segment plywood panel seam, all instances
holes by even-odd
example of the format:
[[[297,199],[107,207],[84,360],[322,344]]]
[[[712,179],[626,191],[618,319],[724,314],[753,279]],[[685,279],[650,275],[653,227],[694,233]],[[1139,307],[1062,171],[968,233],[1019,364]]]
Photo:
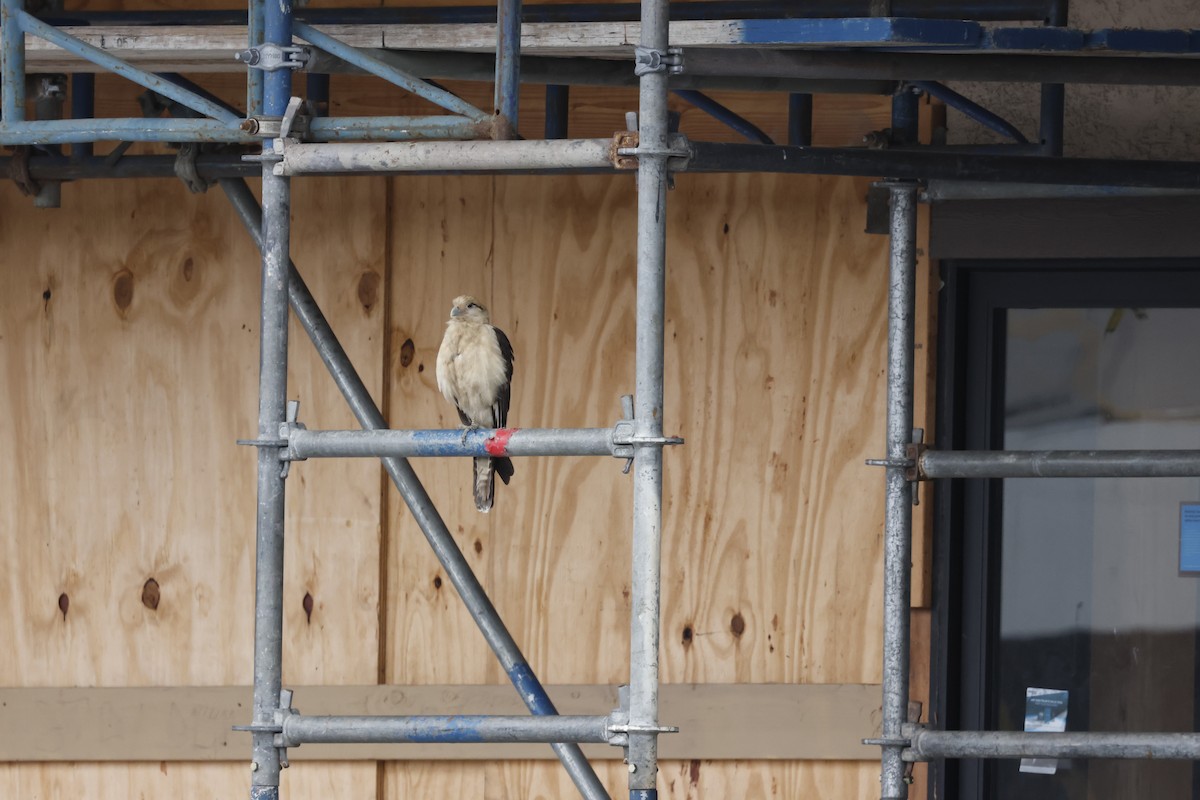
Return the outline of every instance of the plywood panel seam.
[[[380,410],[386,426],[390,427],[389,413],[392,390],[392,329],[393,301],[391,287],[394,271],[388,267],[394,256],[394,227],[392,223],[395,183],[395,177],[386,177],[384,181],[384,243],[382,287],[382,349]],[[384,684],[387,679],[388,638],[389,564],[392,549],[390,515],[390,478],[381,461],[380,474],[379,556],[378,573],[379,586],[378,597],[378,645],[377,680]],[[378,778],[382,781],[382,767]]]

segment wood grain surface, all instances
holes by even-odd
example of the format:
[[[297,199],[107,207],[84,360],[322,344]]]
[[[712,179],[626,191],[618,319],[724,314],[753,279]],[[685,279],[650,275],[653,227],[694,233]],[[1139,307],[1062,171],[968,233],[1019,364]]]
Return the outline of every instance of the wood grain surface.
[[[253,455],[233,442],[255,430],[258,260],[221,195],[190,196],[176,181],[68,185],[62,211],[35,210],[9,186],[1,188],[4,292],[0,300],[0,435],[21,457],[0,460],[0,515],[10,579],[0,582],[6,650],[0,654],[0,684],[11,686],[221,686],[249,682],[252,614]],[[662,679],[675,683],[874,683],[879,680],[882,475],[862,463],[882,448],[885,238],[863,235],[865,181],[832,178],[679,175],[669,199],[666,428],[689,442],[666,453]],[[452,411],[435,391],[432,365],[451,297],[470,290],[488,301],[517,352],[512,422],[519,426],[612,424],[632,383],[633,182],[631,177],[349,179],[296,182],[294,257],[394,427],[453,426]],[[294,683],[504,683],[502,675],[394,490],[384,490],[376,463],[340,462],[295,464],[289,486],[284,680]],[[551,683],[616,683],[627,672],[630,485],[615,459],[524,459],[486,518],[472,509],[464,463],[423,460],[415,465],[455,537],[540,677]],[[471,765],[369,762],[299,766],[285,774],[289,797],[568,796],[566,777],[553,763]],[[245,765],[168,764],[0,766],[0,796],[124,798],[201,787],[199,796],[237,796],[249,782]],[[664,763],[661,786],[670,796],[872,797],[879,786],[874,762],[757,762]],[[310,428],[353,425],[294,325],[290,390]],[[625,783],[619,764],[600,767],[613,792]]]

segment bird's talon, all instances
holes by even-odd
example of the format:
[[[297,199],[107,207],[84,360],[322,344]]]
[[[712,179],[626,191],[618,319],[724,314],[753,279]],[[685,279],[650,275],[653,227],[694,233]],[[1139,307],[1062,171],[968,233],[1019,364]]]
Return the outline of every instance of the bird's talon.
[[[480,430],[482,426],[475,425],[471,425],[464,428],[461,438],[461,443],[464,447],[467,444],[467,440],[470,433]]]

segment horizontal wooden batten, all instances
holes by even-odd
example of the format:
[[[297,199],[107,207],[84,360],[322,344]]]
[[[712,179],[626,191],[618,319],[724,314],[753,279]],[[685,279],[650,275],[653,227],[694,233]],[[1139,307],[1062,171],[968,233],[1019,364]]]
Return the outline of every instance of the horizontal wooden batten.
[[[231,729],[250,720],[251,687],[150,687],[140,688],[0,688],[0,761],[239,761],[249,752],[249,734]],[[679,726],[681,732],[660,738],[660,756],[665,759],[869,760],[878,752],[860,741],[879,732],[880,686],[867,684],[809,685],[767,684],[680,684],[661,687],[660,716],[664,724]],[[316,686],[295,688],[294,704],[301,713],[317,715],[523,714],[525,710],[511,687],[496,685],[430,685],[422,686]],[[502,744],[448,745],[378,744],[374,745],[307,745],[289,750],[291,760],[457,760],[554,758],[546,745]],[[617,704],[617,687],[598,685],[564,685],[547,687],[561,714],[606,714]],[[621,748],[597,745],[583,747],[591,758],[622,758]]]

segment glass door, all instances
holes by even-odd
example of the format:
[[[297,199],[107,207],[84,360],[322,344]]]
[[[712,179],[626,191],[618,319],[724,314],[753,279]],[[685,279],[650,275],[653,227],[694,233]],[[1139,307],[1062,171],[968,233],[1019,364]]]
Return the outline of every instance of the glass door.
[[[1068,731],[1193,731],[1195,718],[1196,657],[1200,574],[1180,571],[1181,504],[1200,501],[1198,479],[1009,479],[1003,486],[1000,537],[999,625],[992,701],[998,729],[1017,730],[1043,723],[1031,701],[1039,689],[1067,692],[1066,719],[1053,720]],[[1004,392],[1004,448],[1010,450],[1200,449],[1200,309],[1047,308],[1007,310]],[[1127,798],[1186,798],[1193,795],[1191,762],[1114,761],[1042,763],[1003,762],[992,765],[992,798],[1115,800]]]
[[[937,490],[932,706],[929,716],[939,728],[972,730],[1197,731],[1200,575],[1180,560],[1188,527],[1180,522],[1189,502],[1197,504],[1196,537],[1200,540],[1200,479],[996,480],[942,482]],[[943,264],[944,289],[940,311],[938,425],[933,446],[944,449],[1073,450],[1200,449],[1200,265],[1183,262],[1110,262],[974,263]],[[1129,798],[1200,798],[1192,762],[1003,760],[950,762],[933,767],[930,797],[969,800],[1125,800]]]

